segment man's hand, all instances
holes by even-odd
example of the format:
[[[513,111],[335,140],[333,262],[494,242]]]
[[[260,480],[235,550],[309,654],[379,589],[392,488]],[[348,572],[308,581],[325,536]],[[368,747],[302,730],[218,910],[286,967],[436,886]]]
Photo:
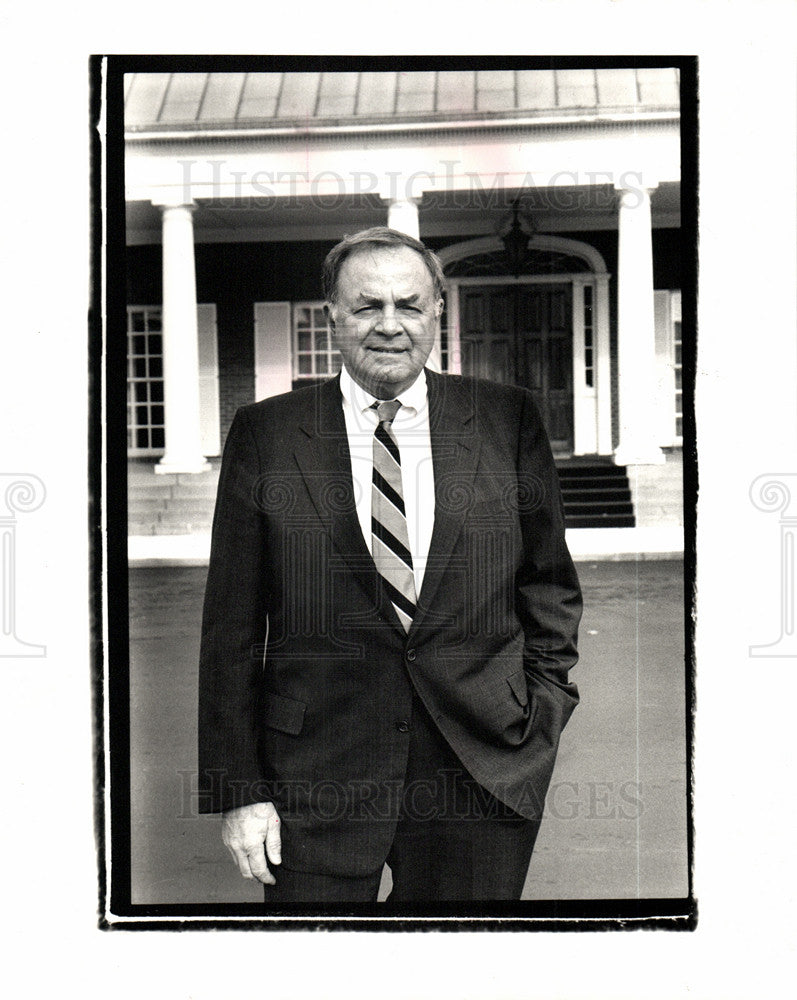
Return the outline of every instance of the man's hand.
[[[223,812],[222,840],[232,855],[243,877],[249,879],[255,878],[266,884],[275,884],[276,880],[269,870],[266,858],[273,864],[281,863],[281,845],[280,820],[273,803],[256,803]]]

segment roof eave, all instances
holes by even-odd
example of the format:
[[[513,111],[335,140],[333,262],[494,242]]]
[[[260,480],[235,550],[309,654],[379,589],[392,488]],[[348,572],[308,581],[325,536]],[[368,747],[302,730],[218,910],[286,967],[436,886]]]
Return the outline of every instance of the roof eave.
[[[681,118],[678,108],[665,108],[656,111],[646,110],[579,111],[575,113],[475,118],[388,121],[380,120],[310,124],[298,121],[287,124],[242,126],[236,123],[198,128],[195,122],[178,125],[149,125],[128,128],[125,133],[126,141],[135,143],[144,142],[187,141],[227,138],[260,138],[347,135],[368,133],[394,134],[404,132],[446,132],[467,130],[504,129],[511,127],[592,126],[606,124],[634,124],[676,122]]]

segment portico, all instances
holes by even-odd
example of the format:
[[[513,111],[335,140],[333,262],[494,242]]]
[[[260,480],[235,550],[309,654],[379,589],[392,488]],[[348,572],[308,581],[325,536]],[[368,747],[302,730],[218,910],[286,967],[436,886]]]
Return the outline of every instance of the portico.
[[[252,356],[251,398],[287,391],[304,380],[329,374],[338,362],[324,341],[318,292],[284,257],[320,257],[343,233],[382,223],[423,238],[441,254],[447,277],[446,314],[432,362],[442,369],[529,382],[562,419],[564,454],[610,456],[620,465],[637,466],[663,462],[663,450],[680,444],[673,408],[677,365],[673,349],[680,285],[667,274],[675,269],[655,246],[680,228],[680,156],[677,90],[664,91],[662,82],[655,101],[602,105],[608,91],[598,75],[593,109],[560,106],[464,116],[442,114],[330,121],[321,114],[301,124],[273,118],[243,127],[238,121],[146,121],[141,111],[127,133],[128,243],[135,248],[162,245],[164,451],[153,450],[160,472],[194,473],[205,469],[214,418],[219,446],[226,432],[227,410],[244,399],[244,372],[239,361],[232,377],[230,337],[252,337],[244,355]],[[209,295],[208,269],[224,268],[225,246],[256,259],[262,245],[272,248],[249,304],[248,328],[223,330],[225,305]],[[501,254],[515,204],[529,239],[526,264],[521,274],[510,274]],[[513,331],[497,329],[498,313],[474,328],[478,296],[494,310],[513,310]],[[537,308],[561,311],[555,325],[550,316],[534,325],[526,317]],[[493,362],[473,360],[477,342],[493,350]],[[197,247],[204,257],[200,277],[195,279]],[[218,326],[205,322],[210,308],[219,315]],[[223,279],[234,286],[239,276],[233,268]],[[333,74],[321,74],[328,93]],[[127,104],[137,96],[133,80]],[[246,308],[236,299],[236,316]]]

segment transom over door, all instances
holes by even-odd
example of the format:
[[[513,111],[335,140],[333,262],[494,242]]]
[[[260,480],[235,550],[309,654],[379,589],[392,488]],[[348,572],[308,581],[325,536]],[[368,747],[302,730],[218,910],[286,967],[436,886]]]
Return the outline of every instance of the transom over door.
[[[570,284],[546,284],[466,286],[460,291],[460,338],[463,374],[486,378],[503,383],[520,385],[532,390],[539,407],[554,451],[573,451],[572,313]]]

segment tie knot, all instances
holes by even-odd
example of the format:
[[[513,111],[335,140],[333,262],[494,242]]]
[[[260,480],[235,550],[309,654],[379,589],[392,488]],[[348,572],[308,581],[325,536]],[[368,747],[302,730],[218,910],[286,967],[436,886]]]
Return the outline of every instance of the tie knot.
[[[401,406],[401,403],[397,400],[391,400],[387,401],[377,401],[372,404],[373,408],[377,411],[380,423],[384,423],[389,426],[392,422]]]

